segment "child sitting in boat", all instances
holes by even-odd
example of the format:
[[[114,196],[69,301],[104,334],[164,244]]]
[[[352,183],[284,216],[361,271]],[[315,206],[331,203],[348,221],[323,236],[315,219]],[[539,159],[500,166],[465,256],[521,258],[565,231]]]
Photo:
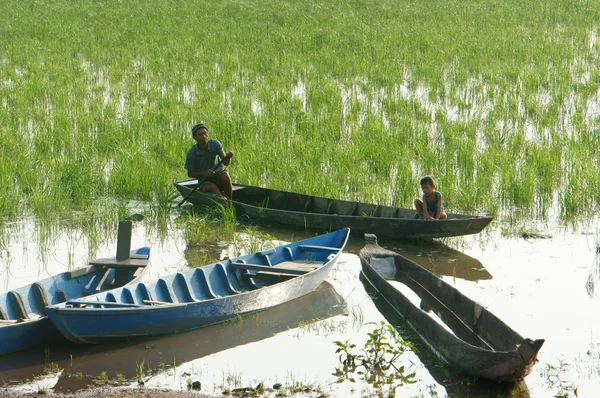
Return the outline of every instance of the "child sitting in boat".
[[[414,203],[417,213],[419,219],[432,220],[442,220],[447,219],[447,216],[443,209],[443,195],[438,191],[436,191],[436,185],[432,177],[426,176],[421,179],[420,183],[423,194],[421,198],[416,199]]]

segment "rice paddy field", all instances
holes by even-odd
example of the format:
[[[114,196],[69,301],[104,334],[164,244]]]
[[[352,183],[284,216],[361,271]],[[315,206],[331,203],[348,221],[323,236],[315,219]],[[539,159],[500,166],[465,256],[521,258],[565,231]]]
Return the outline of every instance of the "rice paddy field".
[[[448,276],[516,328],[548,339],[537,370],[525,384],[532,396],[590,396],[600,385],[597,329],[599,264],[600,142],[600,9],[596,1],[443,1],[261,1],[136,0],[120,1],[4,0],[0,6],[0,293],[107,253],[115,239],[117,222],[138,211],[146,218],[136,229],[138,242],[154,247],[153,270],[156,274],[215,261],[225,253],[251,252],[262,245],[298,239],[305,231],[281,234],[269,226],[239,225],[228,209],[201,215],[173,209],[180,199],[171,183],[186,177],[183,165],[186,152],[193,144],[190,128],[195,122],[207,123],[211,135],[236,154],[228,170],[236,182],[336,198],[408,207],[419,194],[418,180],[427,173],[435,178],[447,211],[495,216],[495,221],[482,236],[444,241],[447,246],[477,260],[494,277],[461,283],[457,274]],[[331,355],[299,360],[306,346],[285,356],[290,367],[289,386],[314,376],[307,369],[320,362],[319,375],[329,376],[335,366],[334,340],[362,339],[369,321],[385,321],[358,279],[356,249],[329,281],[344,303],[350,324],[342,328],[339,314],[325,314],[313,329],[308,319],[296,321],[274,340],[265,340],[266,351],[300,336]],[[434,377],[425,360],[412,356],[422,380],[404,393],[408,396],[506,396],[493,387],[475,388],[471,379],[449,377],[468,389],[458,392]],[[233,348],[233,355],[202,352],[215,360],[208,365],[223,381],[213,383],[233,386],[251,371],[226,369],[234,362],[246,363],[254,353]],[[16,366],[0,368],[6,389],[43,372],[44,367],[15,375]],[[64,369],[93,355],[67,350],[62,362],[47,359]],[[134,374],[143,356],[126,354],[139,361],[123,370],[93,368],[88,374]],[[354,389],[326,391],[334,397],[378,393],[364,384]],[[428,246],[414,251],[433,260],[446,251]],[[161,382],[175,389],[185,387],[185,375],[177,383]],[[411,252],[406,243],[390,242],[388,246]],[[262,378],[277,371],[266,366]],[[325,333],[333,321],[335,332]]]

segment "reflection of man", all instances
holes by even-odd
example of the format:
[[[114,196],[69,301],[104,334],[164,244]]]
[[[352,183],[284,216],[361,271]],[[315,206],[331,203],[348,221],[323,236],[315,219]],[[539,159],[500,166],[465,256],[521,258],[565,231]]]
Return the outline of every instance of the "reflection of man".
[[[226,199],[232,200],[232,184],[229,176],[223,165],[227,166],[234,155],[232,151],[225,153],[222,144],[217,140],[209,139],[209,133],[207,127],[203,124],[197,124],[192,127],[192,137],[198,143],[188,151],[184,167],[188,172],[188,177],[199,178],[200,184],[199,190],[212,193]],[[212,169],[216,163],[217,156],[219,156],[222,162],[214,172]]]

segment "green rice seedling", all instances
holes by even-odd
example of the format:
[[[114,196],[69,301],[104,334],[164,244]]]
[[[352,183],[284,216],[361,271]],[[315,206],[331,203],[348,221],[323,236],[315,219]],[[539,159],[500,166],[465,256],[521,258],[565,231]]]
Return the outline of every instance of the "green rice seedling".
[[[546,363],[544,368],[541,371],[540,376],[545,379],[548,388],[557,392],[557,396],[566,397],[577,396],[577,386],[573,385],[573,383],[567,380],[564,380],[564,374],[571,365],[559,359],[559,364],[556,366],[550,363]]]
[[[75,211],[93,210],[95,201],[108,197],[149,202],[165,213],[170,181],[183,177],[182,160],[192,143],[189,124],[202,120],[210,126],[212,134],[237,153],[229,170],[237,182],[352,200],[365,200],[410,207],[415,194],[415,181],[424,174],[434,174],[447,196],[449,209],[488,213],[501,217],[520,207],[535,211],[538,218],[550,214],[556,196],[563,216],[573,218],[579,211],[572,197],[576,187],[591,192],[585,206],[593,213],[600,205],[598,162],[590,161],[599,148],[597,98],[598,12],[593,1],[585,0],[577,5],[556,1],[549,4],[529,1],[518,5],[501,1],[491,10],[476,1],[410,4],[389,0],[373,3],[341,3],[328,0],[316,8],[294,0],[285,4],[271,0],[242,7],[239,3],[214,4],[193,0],[174,8],[165,3],[149,8],[138,0],[105,8],[105,2],[73,4],[64,0],[47,4],[9,0],[0,5],[0,25],[7,40],[0,43],[0,107],[7,112],[0,112],[0,182],[11,189],[0,191],[0,218],[31,214],[51,221]],[[582,171],[591,177],[572,189],[568,184]],[[218,19],[221,23],[210,30],[202,29],[202,21]]]

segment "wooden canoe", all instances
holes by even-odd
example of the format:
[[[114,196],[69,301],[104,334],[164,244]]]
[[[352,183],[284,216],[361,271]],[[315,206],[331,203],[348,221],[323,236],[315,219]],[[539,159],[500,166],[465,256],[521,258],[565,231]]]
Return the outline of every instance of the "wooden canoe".
[[[47,307],[48,315],[59,331],[69,340],[79,343],[95,343],[108,340],[136,336],[152,336],[199,328],[282,304],[310,293],[325,280],[346,244],[350,230],[342,230],[197,268],[152,280],[132,284],[81,299]]]
[[[393,238],[434,238],[458,236],[478,233],[491,222],[492,217],[482,216],[474,216],[450,213],[447,220],[425,220],[415,219],[416,210],[404,208],[333,199],[238,184],[233,184],[233,202],[237,216],[242,216],[258,222],[274,223],[319,230],[333,230],[349,227],[353,233],[362,234],[378,230],[382,236]],[[225,205],[227,202],[209,193],[196,191],[188,196],[197,184],[196,179],[174,182],[175,186],[182,196],[195,206],[213,206],[217,204]]]
[[[489,311],[467,297],[452,286],[412,261],[392,251],[383,248],[378,245],[375,235],[365,234],[366,245],[359,253],[362,269],[362,275],[407,322],[415,331],[426,345],[440,358],[455,368],[474,376],[487,378],[491,380],[511,382],[521,380],[529,374],[537,362],[537,355],[543,344],[543,339],[533,340],[524,338]],[[387,279],[393,279],[404,284],[420,297],[422,303],[418,307]],[[440,317],[446,327],[421,308],[432,311]]]
[[[150,253],[150,247],[143,247],[130,251],[131,223],[125,222],[119,229],[119,235],[117,247],[118,257],[106,258],[94,260],[82,267],[61,273],[37,282],[0,294],[0,355],[3,355],[50,342],[60,336],[50,320],[47,316],[45,307],[115,288],[140,279],[149,261]],[[123,248],[127,248],[127,255],[121,255]]]

